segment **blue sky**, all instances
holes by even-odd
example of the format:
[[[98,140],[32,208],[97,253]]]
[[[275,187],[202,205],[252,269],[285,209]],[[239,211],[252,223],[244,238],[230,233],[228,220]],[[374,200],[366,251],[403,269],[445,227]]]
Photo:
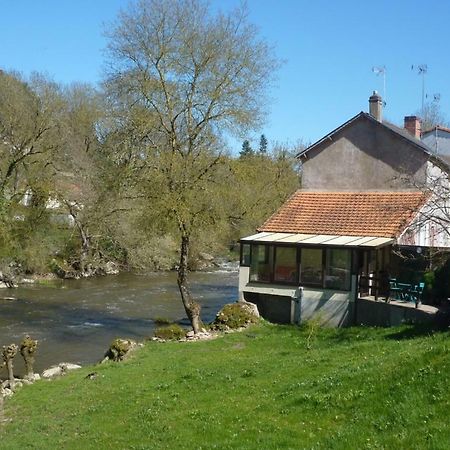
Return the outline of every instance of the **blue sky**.
[[[340,1],[324,0],[247,0],[250,20],[259,27],[261,35],[274,45],[277,55],[285,61],[278,75],[278,80],[270,93],[271,99],[267,106],[270,112],[266,126],[254,133],[255,140],[260,133],[265,133],[270,141],[295,142],[301,139],[306,142],[315,141],[360,111],[368,109],[367,100],[373,89],[383,93],[383,79],[372,72],[372,66],[386,66],[386,102],[385,117],[397,124],[401,124],[404,116],[419,111],[421,104],[422,80],[411,65],[427,64],[428,72],[425,78],[425,91],[430,95],[440,93],[440,106],[446,117],[450,117],[450,60],[446,51],[450,36],[450,2],[432,0],[425,3],[417,0]],[[103,52],[106,43],[103,33],[104,25],[112,22],[120,8],[125,8],[128,2],[123,0],[82,0],[72,1],[50,0],[0,0],[0,68],[17,70],[27,75],[32,71],[44,72],[58,82],[69,83],[75,81],[99,82],[102,74]],[[213,5],[227,10],[238,4],[238,0],[212,0]]]

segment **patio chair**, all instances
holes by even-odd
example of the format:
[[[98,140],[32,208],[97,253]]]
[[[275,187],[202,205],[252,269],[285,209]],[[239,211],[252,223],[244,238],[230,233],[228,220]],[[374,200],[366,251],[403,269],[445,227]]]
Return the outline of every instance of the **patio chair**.
[[[422,303],[423,292],[425,287],[425,283],[423,282],[416,286],[415,300],[415,304],[416,308]]]
[[[397,281],[396,279],[390,279],[389,282],[389,298],[393,298],[395,300],[400,300],[401,298],[401,290],[398,286]]]

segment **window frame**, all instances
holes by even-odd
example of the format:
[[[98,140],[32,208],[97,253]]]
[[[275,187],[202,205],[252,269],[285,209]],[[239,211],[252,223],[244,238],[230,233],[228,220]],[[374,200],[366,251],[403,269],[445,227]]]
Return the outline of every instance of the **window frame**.
[[[341,246],[331,247],[327,246],[301,245],[294,245],[272,242],[258,242],[253,241],[249,242],[241,243],[240,254],[240,265],[243,267],[249,267],[250,271],[249,277],[251,277],[253,258],[257,255],[253,248],[256,246],[264,246],[264,261],[260,261],[259,264],[269,264],[269,276],[267,280],[250,281],[250,282],[265,284],[274,284],[294,286],[302,286],[316,289],[329,290],[339,292],[350,292],[352,285],[352,276],[354,275],[355,263],[355,249]],[[325,278],[329,264],[327,257],[327,250],[345,250],[349,252],[350,256],[350,275],[348,285],[345,289],[330,288],[326,286]],[[275,272],[277,253],[277,248],[293,248],[296,252],[296,276],[294,281],[283,281],[275,280]],[[307,250],[321,250],[321,283],[302,282],[302,265],[301,263],[302,251]],[[243,249],[243,245],[250,245],[250,260],[249,264],[242,264]]]

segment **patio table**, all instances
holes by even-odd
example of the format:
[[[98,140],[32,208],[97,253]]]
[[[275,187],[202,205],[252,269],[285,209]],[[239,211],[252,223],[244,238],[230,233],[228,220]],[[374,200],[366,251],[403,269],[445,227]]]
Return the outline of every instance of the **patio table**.
[[[413,287],[411,284],[405,283],[397,283],[397,286],[400,291],[400,299],[406,301],[411,301],[412,299],[412,292],[411,292]]]

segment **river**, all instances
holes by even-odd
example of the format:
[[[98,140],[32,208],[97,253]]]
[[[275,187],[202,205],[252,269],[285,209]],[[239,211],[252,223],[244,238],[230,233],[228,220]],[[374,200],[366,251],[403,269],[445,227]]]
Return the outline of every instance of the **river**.
[[[151,335],[155,327],[154,318],[166,318],[184,325],[188,325],[176,284],[176,274],[172,272],[164,273],[138,274],[125,273],[113,276],[76,280],[57,281],[49,285],[28,285],[13,289],[0,289],[0,346],[12,343],[19,343],[26,334],[39,341],[35,371],[40,372],[44,369],[60,362],[70,362],[84,365],[98,362],[114,338],[120,337],[141,340]],[[191,287],[195,297],[202,304],[202,318],[205,323],[210,322],[222,306],[237,299],[238,275],[236,271],[219,270],[212,272],[199,272],[191,274]],[[22,373],[24,368],[19,354],[15,359],[16,373]],[[3,373],[0,378],[4,378],[7,373]]]

